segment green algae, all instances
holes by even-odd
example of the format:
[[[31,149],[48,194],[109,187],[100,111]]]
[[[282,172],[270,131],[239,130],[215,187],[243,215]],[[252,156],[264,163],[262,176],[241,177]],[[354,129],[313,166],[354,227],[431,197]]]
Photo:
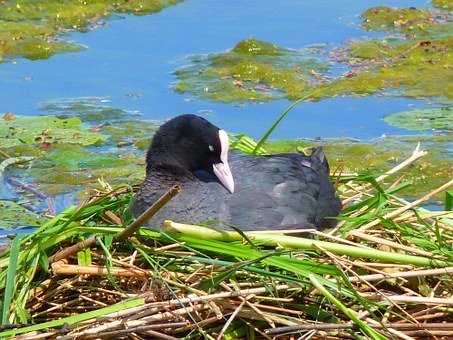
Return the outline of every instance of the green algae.
[[[258,55],[262,55],[273,56],[280,55],[283,53],[282,49],[277,46],[273,44],[258,40],[253,38],[248,38],[250,39],[245,39],[239,42],[232,50],[232,52],[243,55],[249,55],[247,56]]]
[[[451,0],[432,0],[432,2],[433,6],[446,10],[453,10],[453,1]]]
[[[181,93],[191,93],[200,98],[224,102],[265,101],[283,98],[294,100],[306,97],[311,100],[319,100],[344,95],[366,96],[394,89],[400,95],[418,98],[434,97],[450,99],[453,97],[453,68],[453,39],[451,35],[453,27],[449,13],[431,9],[376,7],[368,9],[362,15],[364,29],[405,33],[404,37],[399,36],[391,38],[351,42],[347,48],[340,49],[344,55],[338,58],[352,68],[343,76],[333,78],[327,77],[328,68],[326,64],[312,59],[303,58],[300,53],[271,44],[253,39],[242,40],[228,52],[194,58],[190,67],[176,71],[178,82],[173,89]],[[438,3],[433,4],[441,7],[450,2]]]
[[[212,54],[206,57],[196,57],[192,59],[192,65],[175,72],[179,82],[173,88],[178,92],[183,93],[188,92],[198,97],[222,102],[249,101],[266,101],[286,97],[292,99],[298,98],[310,85],[318,80],[314,75],[327,71],[327,64],[308,57],[304,52],[285,49],[269,43],[250,38],[240,41],[233,49],[224,53]]]
[[[81,98],[76,98],[62,99],[41,103],[40,110],[44,111],[49,114],[54,115],[59,118],[68,119],[66,118],[77,117],[85,122],[89,122],[101,124],[102,123],[120,120],[132,116],[132,115],[124,110],[116,108],[113,108],[107,105],[108,99],[101,97],[85,97]]]
[[[136,145],[139,149],[146,148],[149,143],[150,137],[156,132],[158,125],[152,122],[140,119],[141,117],[138,113],[126,111],[121,109],[112,107],[108,105],[109,99],[101,97],[86,97],[82,98],[61,99],[56,101],[46,102],[41,104],[40,109],[59,118],[66,119],[73,117],[78,117],[84,122],[89,122],[96,125],[91,129],[108,136],[109,140],[119,146]]]
[[[421,31],[423,32],[427,30],[432,26],[436,24],[435,15],[430,11],[417,9],[412,7],[410,8],[394,8],[383,6],[375,7],[366,10],[362,15],[363,23],[363,27],[368,30],[381,30],[392,31],[413,32]]]
[[[26,226],[28,227],[39,226],[42,219],[42,217],[26,209],[20,205],[12,201],[0,200],[0,229],[9,229],[17,227],[22,227]]]
[[[415,41],[407,41],[403,43],[389,44],[368,41],[363,43],[354,43],[353,48],[353,57],[365,60],[373,59],[377,63],[372,63],[364,70],[354,73],[347,77],[340,78],[320,87],[318,93],[318,97],[322,98],[345,94],[373,94],[389,88],[398,89],[406,96],[415,97],[436,97],[453,98],[453,85],[451,81],[453,74],[451,66],[453,62],[453,38],[446,39]],[[375,47],[372,51],[365,51],[370,45]]]
[[[37,181],[43,190],[53,194],[72,191],[77,187],[82,188],[80,186],[91,187],[101,178],[107,180],[110,184],[129,183],[137,182],[144,172],[141,159],[132,155],[121,155],[117,153],[88,149],[79,145],[64,144],[62,145],[56,145],[43,157],[35,162],[32,168],[25,172]]]
[[[157,129],[157,123],[140,120],[141,116],[136,112],[130,112],[109,106],[107,98],[85,97],[86,98],[65,99],[42,103],[40,109],[46,112],[46,116],[17,116],[8,112],[0,122],[0,140],[3,144],[2,151],[11,157],[24,156],[32,156],[36,159],[25,169],[15,169],[11,174],[23,176],[39,184],[40,190],[50,195],[87,190],[100,186],[99,178],[113,185],[129,185],[140,181],[144,174],[144,165],[143,152],[138,149],[147,147],[152,136]]]
[[[19,116],[6,116],[0,120],[0,145],[4,148],[9,148],[24,144],[48,145],[58,143],[65,143],[87,145],[99,144],[105,142],[107,136],[94,132],[90,131],[83,126],[81,120],[75,117],[66,119],[61,119],[51,116],[39,116],[35,117]]]
[[[414,199],[426,193],[447,182],[451,179],[451,170],[453,166],[453,158],[445,150],[453,148],[453,134],[436,136],[402,136],[381,138],[371,143],[359,142],[352,142],[348,140],[333,140],[315,141],[307,140],[271,141],[264,146],[269,153],[301,152],[310,147],[322,145],[328,158],[332,171],[337,169],[344,173],[362,173],[366,172],[379,175],[397,165],[409,157],[418,142],[422,141],[422,148],[428,150],[428,155],[424,157],[406,169],[398,172],[399,176],[404,175],[404,180],[412,184],[403,190],[402,194]],[[434,198],[439,202],[443,200],[443,195],[438,195]]]
[[[411,130],[423,131],[428,130],[453,130],[453,107],[445,107],[443,108],[423,109],[406,111],[397,113],[387,116],[384,120],[391,125]]]
[[[88,1],[78,0],[66,0],[62,1],[52,0],[8,0],[2,2],[0,8],[0,61],[10,58],[21,57],[32,59],[45,59],[57,53],[81,51],[83,47],[77,44],[60,40],[59,35],[70,30],[86,31],[92,27],[101,20],[109,17],[116,13],[129,13],[137,15],[143,15],[157,12],[166,7],[177,3],[182,0],[145,0],[123,1],[101,0]]]

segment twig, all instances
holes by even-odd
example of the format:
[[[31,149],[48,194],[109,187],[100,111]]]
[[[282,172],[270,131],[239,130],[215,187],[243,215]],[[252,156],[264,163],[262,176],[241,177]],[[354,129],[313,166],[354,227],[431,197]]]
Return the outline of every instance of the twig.
[[[66,264],[61,264],[60,262],[56,262],[52,264],[52,272],[56,275],[84,275],[105,276],[112,275],[120,277],[139,277],[144,278],[150,276],[150,274],[142,270],[138,270],[131,268],[126,269],[115,267],[108,269],[104,266],[98,266],[94,265],[88,266],[82,266]]]
[[[428,297],[418,296],[396,295],[382,295],[384,296],[363,294],[363,295],[370,299],[375,300],[389,300],[395,303],[411,303],[431,305],[453,305],[453,298],[444,298]]]
[[[45,200],[49,197],[42,192],[35,188],[31,185],[26,183],[24,183],[13,177],[9,177],[7,180],[8,183],[19,188],[26,190],[32,193],[42,200]]]
[[[144,326],[134,327],[122,330],[106,332],[100,334],[90,335],[85,335],[84,339],[96,339],[100,337],[109,338],[113,338],[118,336],[125,335],[129,334],[133,332],[137,332],[138,333],[146,331],[147,332],[151,330],[173,329],[175,327],[182,327],[188,324],[185,322],[174,322],[172,323],[168,323],[148,325]],[[73,337],[79,337],[76,333]],[[174,340],[176,338],[170,337]]]
[[[179,185],[175,185],[161,197],[149,208],[144,212],[131,224],[115,237],[116,241],[124,240],[130,237],[162,208],[166,204],[182,190]]]

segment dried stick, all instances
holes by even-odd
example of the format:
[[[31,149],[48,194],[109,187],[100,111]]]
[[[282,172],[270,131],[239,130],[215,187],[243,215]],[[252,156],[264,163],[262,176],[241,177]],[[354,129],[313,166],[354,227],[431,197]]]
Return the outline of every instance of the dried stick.
[[[137,332],[138,333],[153,330],[172,329],[175,327],[182,327],[188,324],[185,322],[174,322],[172,323],[155,324],[144,326],[134,327],[123,330],[104,332],[100,334],[90,335],[85,335],[84,339],[95,339],[103,337],[104,338],[113,338],[119,336],[127,335],[133,332]],[[74,334],[74,338],[76,338],[78,334]]]
[[[216,339],[217,340],[223,339],[222,338],[224,333],[232,322],[236,317],[240,311],[247,300],[244,299],[240,304],[234,311],[229,318],[222,328]]]
[[[181,191],[180,185],[175,185],[161,197],[149,208],[144,212],[132,223],[119,234],[115,238],[116,241],[124,240],[130,237],[162,208],[166,204]]]
[[[26,190],[32,193],[38,197],[40,199],[44,200],[48,199],[47,195],[35,188],[31,185],[26,183],[24,183],[13,177],[11,177],[7,179],[7,182],[14,186],[24,190]]]
[[[102,324],[96,327],[87,329],[81,332],[75,333],[79,338],[84,338],[85,335],[90,334],[98,334],[101,332],[108,330],[113,330],[121,327],[128,328],[148,325],[153,322],[157,322],[165,320],[172,320],[192,312],[207,309],[207,305],[200,304],[193,307],[184,307],[170,312],[166,312],[160,313],[147,317],[137,320],[123,321],[125,320],[117,320],[110,322]],[[65,340],[72,339],[72,337],[61,337],[61,340]]]
[[[104,266],[91,265],[89,266],[82,266],[66,264],[63,264],[59,262],[52,263],[52,272],[56,275],[84,275],[101,276],[105,276],[112,275],[120,277],[137,277],[146,278],[151,274],[143,270],[138,270],[131,268],[126,269],[122,268],[114,267],[108,269]]]
[[[396,295],[373,295],[363,294],[363,296],[371,299],[380,301],[381,300],[389,300],[394,303],[411,303],[431,305],[453,305],[453,298],[446,298],[428,297],[418,296]]]

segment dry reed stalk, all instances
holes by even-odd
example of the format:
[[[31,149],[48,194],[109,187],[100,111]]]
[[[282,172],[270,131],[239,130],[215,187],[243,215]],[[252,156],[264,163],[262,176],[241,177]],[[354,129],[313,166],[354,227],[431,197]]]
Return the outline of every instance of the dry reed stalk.
[[[101,336],[104,338],[114,338],[114,337],[127,335],[133,332],[139,333],[145,331],[156,330],[160,330],[171,329],[175,327],[182,327],[188,324],[185,322],[174,322],[172,323],[155,324],[144,326],[135,327],[122,330],[107,332],[103,332],[102,334],[86,335],[85,334],[84,339],[96,339]],[[74,337],[78,337],[75,334]]]
[[[395,278],[423,277],[427,276],[444,275],[453,274],[453,267],[447,267],[446,268],[423,270],[418,270],[402,272],[392,273],[373,274],[356,277],[349,277],[349,282],[356,282],[361,280],[370,281],[376,281]]]
[[[367,234],[361,232],[357,230],[355,230],[353,235],[356,237],[382,245],[383,244],[395,249],[399,249],[416,254],[423,256],[428,256],[428,257],[432,256],[432,253],[428,252],[412,247],[404,245],[391,241],[381,238],[377,237]]]
[[[281,327],[270,329],[265,330],[265,333],[269,335],[273,335],[306,330],[322,330],[345,329],[351,329],[356,327],[353,323],[349,322],[344,324],[336,323],[309,323],[292,326],[285,327]],[[425,323],[421,324],[415,323],[414,324],[408,323],[404,324],[398,323],[392,323],[388,324],[378,324],[368,325],[376,329],[394,328],[400,330],[423,330],[425,329],[429,330],[433,330],[440,329],[450,331],[448,330],[453,330],[453,323]]]
[[[151,273],[146,273],[145,271],[132,269],[133,268],[126,269],[115,267],[109,269],[104,266],[90,265],[92,266],[82,266],[65,264],[61,264],[58,262],[51,264],[52,272],[56,275],[83,275],[102,276],[107,277],[105,276],[111,275],[121,277],[131,277],[146,278],[151,276]]]
[[[220,340],[223,336],[224,333],[235,318],[241,310],[243,306],[246,302],[246,300],[245,300],[241,302],[241,303],[234,311],[228,319],[222,328],[216,339],[216,340]]]
[[[177,319],[181,317],[186,314],[191,313],[197,310],[202,310],[207,309],[207,306],[201,304],[193,307],[186,307],[169,312],[160,313],[152,316],[143,318],[139,320],[118,320],[107,322],[91,328],[86,328],[85,330],[79,331],[74,334],[73,335],[77,335],[79,338],[91,335],[99,334],[106,331],[115,330],[119,328],[129,329],[130,328],[142,326],[146,326],[154,322],[159,322]],[[70,333],[64,337],[61,337],[60,340],[68,340],[72,339],[72,335]]]
[[[381,301],[385,299],[397,304],[401,303],[402,304],[412,304],[414,303],[422,305],[453,306],[453,298],[426,297],[420,296],[395,295],[390,295],[384,294],[384,296],[377,295],[373,294],[362,294],[362,296],[367,298],[371,300]]]

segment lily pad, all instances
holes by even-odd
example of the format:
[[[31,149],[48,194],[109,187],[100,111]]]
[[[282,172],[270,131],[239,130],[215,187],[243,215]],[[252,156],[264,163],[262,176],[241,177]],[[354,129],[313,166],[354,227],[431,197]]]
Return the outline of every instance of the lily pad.
[[[30,226],[40,226],[40,216],[24,208],[20,205],[14,202],[10,201],[0,200],[0,229],[10,229],[15,227]]]
[[[384,120],[391,125],[406,129],[419,131],[434,130],[453,130],[453,107],[445,107],[443,108],[439,108],[415,110],[406,111],[397,113],[387,116]]]
[[[8,119],[0,119],[0,144],[4,148],[12,147],[23,144],[48,144],[63,143],[84,145],[86,146],[106,142],[107,136],[95,132],[91,132],[82,125],[82,121],[76,117],[65,119],[61,119],[50,116],[35,116],[31,117],[21,116],[16,116]]]

